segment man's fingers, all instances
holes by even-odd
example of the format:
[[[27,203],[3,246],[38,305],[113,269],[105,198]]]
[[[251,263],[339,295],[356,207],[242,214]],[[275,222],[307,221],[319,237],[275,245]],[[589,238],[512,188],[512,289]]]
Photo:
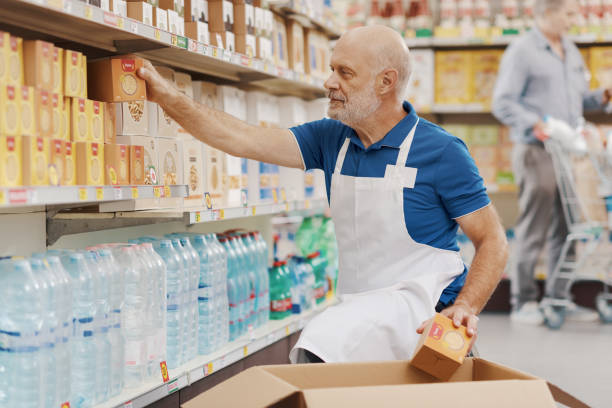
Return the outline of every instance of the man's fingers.
[[[426,327],[429,322],[429,320],[425,321],[418,327],[416,331],[418,334],[422,334],[424,331]]]
[[[476,315],[471,315],[468,317],[467,326],[467,332],[468,336],[475,336],[477,332],[478,318]]]

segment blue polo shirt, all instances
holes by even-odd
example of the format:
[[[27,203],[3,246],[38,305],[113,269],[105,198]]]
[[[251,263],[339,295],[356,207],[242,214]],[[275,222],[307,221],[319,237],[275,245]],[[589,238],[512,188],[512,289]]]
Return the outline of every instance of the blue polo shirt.
[[[446,250],[458,251],[457,238],[458,223],[454,220],[491,204],[482,179],[463,141],[423,118],[419,118],[410,103],[404,102],[403,107],[407,114],[383,139],[366,149],[354,130],[338,121],[330,119],[324,119],[291,128],[299,146],[306,170],[319,169],[324,170],[328,197],[330,201],[331,179],[339,152],[345,139],[349,138],[350,142],[340,174],[357,177],[383,177],[387,164],[396,164],[400,146],[418,119],[419,121],[405,166],[418,169],[414,188],[404,188],[404,221],[412,239],[419,243]],[[468,268],[445,290],[440,300],[444,304],[452,303],[463,286]]]

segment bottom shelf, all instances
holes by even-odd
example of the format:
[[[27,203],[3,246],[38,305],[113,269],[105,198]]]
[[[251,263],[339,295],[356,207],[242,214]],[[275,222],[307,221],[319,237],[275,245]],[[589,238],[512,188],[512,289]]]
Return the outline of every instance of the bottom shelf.
[[[290,335],[299,331],[316,315],[335,303],[336,299],[330,299],[315,308],[298,315],[293,315],[280,321],[270,321],[267,325],[242,336],[224,347],[208,355],[198,356],[185,364],[173,370],[169,370],[169,381],[165,383],[160,379],[146,382],[135,388],[125,389],[122,393],[95,407],[96,408],[109,408],[116,407],[133,408],[144,407],[167,396],[252,354]]]

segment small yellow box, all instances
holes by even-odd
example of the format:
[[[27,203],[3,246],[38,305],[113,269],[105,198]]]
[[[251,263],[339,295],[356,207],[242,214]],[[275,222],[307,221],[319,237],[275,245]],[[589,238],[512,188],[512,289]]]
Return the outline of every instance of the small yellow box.
[[[87,57],[83,54],[81,54],[80,63],[80,76],[81,80],[80,97],[83,98],[87,99],[88,97],[88,92],[87,61]]]
[[[88,110],[87,106],[91,101],[81,98],[72,98],[71,103],[71,113],[70,111],[71,121],[70,131],[71,137],[71,141],[76,142],[85,142],[91,140],[89,120]]]
[[[65,154],[65,142],[60,139],[53,139],[50,141],[49,174],[49,184],[53,186],[62,185],[64,182]]]
[[[0,31],[0,83],[7,83],[8,74],[9,58],[9,51],[8,53],[9,45],[9,40],[10,36],[9,33]]]
[[[13,85],[0,85],[0,116],[0,135],[7,136],[19,136],[21,133],[20,104],[20,88]]]
[[[68,97],[79,97],[81,94],[81,85],[82,81],[81,74],[81,53],[76,51],[68,50],[64,50],[63,66],[64,80],[64,95]]]
[[[44,137],[51,138],[53,133],[53,105],[51,93],[46,90],[35,88],[35,110],[38,135]]]
[[[35,95],[34,88],[25,85],[21,87],[21,98],[20,102],[21,106],[20,110],[21,134],[25,136],[37,136],[37,131],[35,117]]]
[[[5,48],[8,64],[6,83],[15,86],[20,86],[24,84],[23,50],[23,42],[22,38],[11,36],[9,34],[9,40],[6,48]]]
[[[77,184],[80,185],[99,186],[104,185],[105,178],[104,159],[104,144],[93,142],[75,142],[76,158],[76,170]]]
[[[62,140],[69,141],[71,140],[71,120],[70,122],[71,114],[71,97],[63,97],[62,110],[61,114],[61,118],[60,137]]]
[[[31,40],[23,42],[23,56],[25,72],[25,84],[51,92],[53,89],[54,76],[53,71],[53,60],[54,48],[53,44],[45,41],[37,40]]]
[[[64,99],[61,94],[56,93],[52,93],[51,97],[52,99],[52,133],[51,137],[54,139],[62,139],[62,124],[64,119],[63,116],[63,109]]]
[[[472,81],[471,56],[469,51],[437,51],[435,55],[435,102],[439,104],[460,104],[469,103],[472,99]]]
[[[63,71],[63,49],[58,47],[53,47],[53,58],[52,62],[53,66],[53,85],[52,92],[59,94],[63,94],[64,90]]]
[[[0,136],[0,186],[8,187],[21,186],[22,184],[22,138],[13,136]]]
[[[485,109],[490,109],[494,87],[497,79],[500,62],[503,54],[503,50],[480,50],[471,52],[472,64],[472,91],[471,89],[472,98],[471,102],[482,104]]]
[[[104,143],[104,139],[105,135],[104,130],[104,113],[103,102],[95,101],[89,101],[88,105],[89,111],[89,124],[90,128],[89,132],[92,141],[99,143]]]
[[[49,138],[39,136],[35,137],[29,136],[22,136],[23,168],[23,184],[27,186],[43,186],[49,184],[49,174],[48,170],[49,164]]]
[[[114,103],[102,102],[104,110],[103,116],[104,122],[104,143],[112,144],[116,144],[116,115]]]
[[[75,152],[73,148],[74,144],[70,140],[64,142],[64,165],[65,163],[63,178],[63,185],[76,185],[76,165]]]
[[[600,88],[608,88],[612,87],[612,47],[590,47],[590,64],[592,77],[591,80],[591,88],[595,89]]]

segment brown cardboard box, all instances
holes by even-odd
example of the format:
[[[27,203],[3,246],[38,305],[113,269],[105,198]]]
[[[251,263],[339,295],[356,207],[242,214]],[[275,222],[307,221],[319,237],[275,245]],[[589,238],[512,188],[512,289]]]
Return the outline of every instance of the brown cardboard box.
[[[104,148],[103,144],[92,142],[76,142],[73,144],[76,155],[76,181],[78,185],[100,186],[104,184],[105,179],[104,158]]]
[[[130,145],[129,148],[130,172],[130,185],[141,185],[145,184],[144,149],[143,145]]]
[[[49,185],[55,186],[64,184],[65,154],[65,142],[60,139],[53,139],[50,141],[50,145],[49,170]]]
[[[22,164],[23,174],[23,185],[30,186],[43,186],[49,184],[49,174],[48,170],[49,162],[49,138],[42,137],[22,136],[22,146],[23,160]]]
[[[185,32],[186,36],[192,39],[205,44],[210,44],[210,36],[209,31],[208,24],[200,21],[193,22],[185,22]]]
[[[63,48],[53,47],[53,56],[52,60],[53,72],[53,83],[52,92],[59,94],[61,94],[64,92],[63,73]]]
[[[54,47],[52,43],[39,40],[33,40],[31,41],[24,41],[23,46],[23,50],[25,74],[25,85],[31,86],[49,91],[52,91],[54,87],[54,76],[53,59]]]
[[[255,57],[256,55],[257,44],[256,43],[256,38],[254,35],[246,34],[235,34],[235,48],[236,52],[246,55],[250,57]]]
[[[203,155],[202,142],[192,139],[192,140],[183,140],[183,178],[184,182],[188,187],[188,195],[184,202],[184,206],[202,206],[202,200],[204,192],[203,167]]]
[[[90,98],[93,99],[108,102],[118,102],[144,100],[146,99],[146,83],[136,75],[136,71],[143,66],[143,59],[132,55],[124,55],[93,61],[88,64],[88,88]]]
[[[90,116],[89,124],[90,128],[89,132],[91,136],[92,141],[100,143],[104,143],[105,136],[104,129],[104,115],[103,102],[96,101],[92,101],[88,106],[90,109],[89,118]]]
[[[411,365],[420,369],[437,378],[445,381],[449,379],[453,374],[462,364],[468,352],[472,339],[468,337],[464,325],[458,328],[454,327],[453,321],[449,318],[439,313],[437,313],[425,329],[416,348],[411,361]]]
[[[52,113],[51,114],[52,127],[51,136],[54,139],[62,139],[62,131],[63,113],[63,109],[64,99],[61,94],[56,93],[52,93],[51,96]],[[22,127],[24,121],[22,117]],[[22,104],[23,107],[23,101]]]
[[[64,178],[63,183],[65,185],[76,185],[76,160],[75,156],[74,143],[71,141],[67,140],[64,143],[65,152],[64,150],[65,158]]]
[[[89,121],[89,117],[88,115],[89,111],[87,108],[88,100],[81,98],[72,98],[71,103],[70,116],[71,120],[70,133],[70,140],[74,142],[85,142],[91,140]]]
[[[21,134],[20,130],[21,126],[20,113],[20,88],[12,85],[0,85],[0,135],[7,136],[17,136]]]
[[[51,138],[53,135],[53,104],[52,95],[49,91],[42,89],[35,89],[35,108],[37,128],[39,136]]]
[[[63,69],[64,83],[64,95],[71,97],[79,97],[81,94],[81,86],[83,81],[82,76],[81,61],[82,55],[80,52],[69,50],[64,51]]]
[[[12,187],[22,185],[22,160],[22,137],[16,136],[0,136],[0,186]]]
[[[9,35],[8,42],[5,46],[5,52],[7,63],[7,72],[6,83],[10,85],[19,86],[24,84],[23,48],[23,42],[22,38]]]
[[[141,22],[147,25],[153,25],[153,7],[148,3],[143,1],[139,2],[127,2],[127,9],[128,17]]]
[[[35,117],[35,99],[34,88],[26,86],[21,86],[21,99],[20,101],[21,105],[20,112],[21,130],[21,135],[31,136],[35,136],[37,132]]]
[[[304,63],[305,59],[304,42],[304,31],[302,25],[295,20],[289,19],[286,24],[287,34],[287,44],[288,64],[289,68],[300,73],[305,73]]]
[[[153,15],[153,26],[161,30],[165,31],[169,31],[168,28],[168,14],[166,10],[156,7],[154,7],[152,11]]]
[[[104,143],[112,144],[116,143],[116,116],[115,105],[112,103],[102,102],[104,112],[103,116],[104,122]]]
[[[209,22],[209,27],[212,32],[220,32],[227,31],[234,32],[234,9],[232,1],[222,0],[208,0]]]
[[[110,185],[126,185],[130,184],[130,154],[128,146],[121,144],[104,144],[104,151],[106,175],[106,183]]]
[[[178,13],[179,12],[178,7],[178,1],[176,0],[160,0],[159,3],[158,7],[163,9],[166,10],[172,10]]]
[[[573,408],[584,408],[588,406],[556,386],[534,376],[479,358],[468,358],[446,384],[403,361],[331,364],[283,365],[252,367],[190,400],[181,404],[181,408],[234,407],[334,408],[341,407],[370,408],[374,406],[382,406],[391,408],[452,406],[476,408],[507,407],[533,408],[538,407],[556,408],[555,400]],[[256,390],[251,393],[244,390]]]

